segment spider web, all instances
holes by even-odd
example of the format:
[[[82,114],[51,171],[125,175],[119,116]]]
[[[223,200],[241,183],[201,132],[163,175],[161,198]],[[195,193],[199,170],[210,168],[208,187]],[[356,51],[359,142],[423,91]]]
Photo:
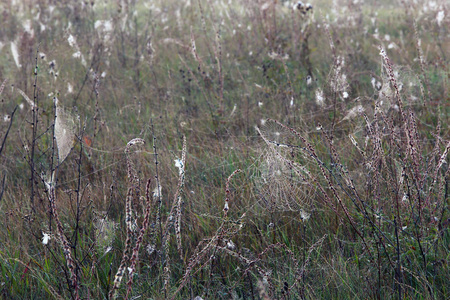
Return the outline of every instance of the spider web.
[[[258,171],[255,180],[256,191],[259,196],[261,205],[271,211],[297,211],[310,207],[313,192],[309,182],[309,173],[306,165],[311,162],[300,145],[300,139],[290,130],[275,121],[269,120],[258,130],[264,142],[262,146],[262,153],[261,158],[257,165]]]
[[[59,163],[61,164],[66,158],[69,154],[73,146],[74,142],[76,125],[75,124],[73,114],[65,110],[64,108],[57,105],[56,110],[55,130],[54,133],[56,141],[58,152]]]
[[[416,105],[424,99],[424,93],[422,83],[420,79],[409,67],[393,65],[392,67],[399,91],[400,91],[400,95],[405,105]],[[390,79],[384,62],[382,62],[381,74],[382,86],[379,92],[378,103],[379,107],[386,113],[396,102],[394,94],[394,90],[390,83]]]

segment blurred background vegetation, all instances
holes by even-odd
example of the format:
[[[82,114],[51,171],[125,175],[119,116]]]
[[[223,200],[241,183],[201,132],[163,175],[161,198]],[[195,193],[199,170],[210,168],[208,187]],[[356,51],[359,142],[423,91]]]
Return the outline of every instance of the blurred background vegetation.
[[[369,298],[444,299],[450,297],[448,155],[450,135],[449,66],[450,36],[447,1],[316,1],[302,4],[285,1],[207,0],[175,1],[23,1],[0,2],[0,80],[4,85],[1,93],[0,210],[0,294],[4,299],[108,298],[126,244],[125,201],[129,185],[125,147],[134,138],[143,138],[147,144],[137,147],[130,156],[144,196],[146,179],[153,178],[150,194],[154,194],[157,180],[161,185],[161,203],[154,197],[150,224],[142,244],[130,295],[124,280],[117,293],[121,298],[232,299],[326,299]],[[157,219],[172,222],[171,208],[180,173],[173,161],[181,158],[183,135],[187,141],[185,183],[182,190],[181,231],[183,254],[178,252],[175,234],[164,236]],[[80,294],[76,296],[50,204],[49,185],[55,184],[56,206],[74,261]],[[137,201],[132,205],[137,228],[143,223],[144,201]],[[59,117],[66,131],[55,139],[54,124]],[[397,85],[389,75],[389,64],[380,54],[380,47],[386,50]],[[276,120],[296,130],[311,147],[289,129],[269,119]],[[226,193],[227,178],[237,169],[243,170],[231,179]],[[301,165],[308,180],[292,170]],[[230,208],[225,219],[223,209],[227,196]],[[62,146],[71,150],[66,159],[61,157]],[[273,141],[286,147],[273,150]],[[165,281],[166,267],[170,268],[170,279]],[[44,233],[51,237],[48,243],[43,244]],[[163,248],[167,237],[169,250]]]

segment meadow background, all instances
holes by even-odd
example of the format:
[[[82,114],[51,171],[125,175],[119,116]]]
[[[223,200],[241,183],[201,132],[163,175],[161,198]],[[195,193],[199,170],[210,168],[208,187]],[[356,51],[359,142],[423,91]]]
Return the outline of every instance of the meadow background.
[[[320,0],[301,5],[286,1],[206,0],[174,1],[96,1],[1,1],[0,6],[0,221],[0,297],[7,299],[448,299],[450,295],[449,168],[450,133],[449,64],[450,35],[448,1],[364,1]]]

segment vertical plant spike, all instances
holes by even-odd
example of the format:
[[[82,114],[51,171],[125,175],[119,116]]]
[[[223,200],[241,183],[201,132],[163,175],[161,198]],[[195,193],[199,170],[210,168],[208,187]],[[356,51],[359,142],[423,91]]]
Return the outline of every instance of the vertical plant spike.
[[[0,87],[0,95],[1,95],[5,87],[7,80],[8,79],[5,79]]]
[[[63,252],[66,259],[67,267],[68,267],[71,281],[71,284],[74,291],[74,298],[77,300],[81,298],[79,298],[78,289],[79,289],[77,276],[75,262],[72,256],[71,250],[71,246],[64,233],[64,229],[59,217],[56,207],[55,203],[56,199],[55,188],[55,178],[53,177],[47,187],[49,195],[50,207],[56,223],[57,227],[58,236],[63,248]]]
[[[226,184],[226,191],[225,189],[226,195],[225,202],[223,210],[224,212],[224,218],[226,219],[228,216],[229,206],[230,194],[231,196],[230,188],[230,184],[231,180],[236,174],[241,172],[241,170],[240,169],[236,169],[227,179]]]
[[[35,164],[35,157],[37,138],[37,134],[39,119],[39,98],[37,82],[38,82],[38,59],[39,47],[37,47],[36,51],[34,71],[33,98],[33,102],[28,98],[25,93],[23,93],[24,97],[31,106],[32,114],[32,133],[28,165],[29,163],[30,169],[30,199],[31,207],[33,214],[35,211],[35,204],[34,200],[36,192],[35,179],[35,171],[36,173]]]
[[[284,59],[281,59],[281,62],[283,66],[287,79],[289,88],[289,91],[288,91],[285,103],[286,110],[286,114],[289,119],[290,115],[289,115],[291,111],[295,111],[295,109],[293,109],[293,107],[295,103],[295,92],[293,87],[292,82],[290,77],[288,68]],[[294,116],[294,124],[295,122],[295,114]],[[288,102],[287,100],[289,100],[289,104]]]
[[[449,152],[450,148],[450,142],[448,142],[443,153],[439,159],[437,166],[435,170],[435,173],[433,177],[433,185],[435,184],[437,176],[437,174],[441,168],[444,163],[447,156]],[[431,189],[432,185],[430,188]]]
[[[203,31],[203,34],[205,38],[208,37],[208,31],[207,33],[205,14],[200,0],[197,0],[198,5],[200,13],[201,22],[201,26]],[[212,61],[213,59],[212,54],[209,43],[206,43],[207,48],[211,58]]]
[[[197,52],[197,50],[194,36],[191,28],[191,48],[192,54],[194,58],[197,62],[198,64],[198,68],[197,68],[199,73],[202,74],[203,74],[203,63]]]
[[[168,248],[168,242],[167,244],[166,242],[165,247],[163,250],[165,254],[165,264],[162,277],[163,282],[163,286],[164,298],[167,298],[168,292],[169,291],[170,279],[171,272],[170,265],[170,258]]]
[[[162,237],[163,245],[163,249],[165,260],[165,264],[163,274],[164,289],[165,295],[167,295],[168,285],[170,281],[170,277],[171,269],[170,271],[169,246],[170,232],[171,228],[175,225],[175,232],[177,244],[177,249],[181,258],[183,258],[183,254],[181,240],[181,213],[182,199],[181,195],[184,184],[185,178],[186,150],[187,149],[186,142],[186,138],[184,135],[183,137],[182,156],[181,160],[176,160],[176,164],[179,169],[179,178],[175,194],[174,195],[173,203],[164,227],[164,233]]]
[[[183,202],[182,201],[181,192],[184,185],[185,179],[186,154],[187,150],[186,136],[183,136],[183,143],[181,163],[179,167],[180,178],[179,181],[179,186],[180,193],[177,187],[177,196],[176,194],[177,200],[176,212],[175,225],[175,230],[177,243],[177,247],[180,257],[183,258],[182,240],[181,233],[181,224],[182,206]]]
[[[216,42],[215,57],[217,64],[218,73],[219,81],[219,90],[220,106],[220,110],[223,111],[224,83],[223,73],[222,66],[222,50],[221,37],[220,26],[216,33]]]
[[[144,140],[140,138],[137,138],[130,140],[127,144],[125,151],[127,162],[127,170],[129,182],[129,184],[135,188],[139,185],[138,183],[139,179],[137,175],[136,168],[130,157],[130,151],[132,146],[137,145],[141,145],[146,144]]]
[[[419,165],[423,164],[421,154],[421,150],[418,133],[417,131],[416,118],[414,114],[411,109],[409,109],[408,120],[407,134],[409,143],[407,144],[408,150],[408,155],[410,156],[413,166],[415,179],[420,186],[424,185],[423,184],[423,179],[419,169]]]
[[[117,290],[120,286],[122,280],[125,274],[126,266],[128,262],[131,249],[131,242],[132,237],[131,226],[131,206],[132,196],[133,192],[131,187],[128,190],[128,194],[126,198],[126,222],[127,234],[121,262],[117,271],[114,278],[113,286],[109,293],[109,299],[115,299],[118,297]]]
[[[145,144],[145,140],[138,138],[128,141],[125,151],[126,156],[127,160],[127,170],[129,182],[129,186],[127,195],[126,199],[125,210],[125,214],[127,233],[126,240],[121,262],[115,276],[113,286],[109,293],[109,297],[114,299],[118,297],[117,290],[120,286],[122,280],[125,274],[126,266],[129,262],[130,258],[131,247],[133,232],[132,209],[132,201],[133,197],[137,196],[138,181],[139,179],[137,175],[135,167],[131,159],[130,154],[130,150],[132,146]],[[132,274],[129,275],[132,277]]]
[[[154,158],[155,170],[156,191],[156,195],[153,196],[157,199],[156,219],[156,223],[159,228],[160,234],[161,238],[163,234],[161,215],[162,203],[161,186],[159,174],[159,164],[158,155],[159,155],[157,146],[156,142],[157,140],[154,131],[153,122],[151,119],[151,128],[153,143]]]
[[[425,66],[426,64],[423,51],[421,45],[421,40],[419,36],[416,19],[413,22],[414,34],[414,35],[416,42],[416,49],[418,54],[418,58],[422,74],[424,78],[424,85],[426,86],[428,99],[428,103],[431,102],[431,94],[429,81],[425,70]]]
[[[139,255],[139,250],[143,240],[144,235],[148,227],[149,222],[150,218],[151,208],[151,195],[150,197],[151,189],[151,177],[147,182],[146,188],[146,192],[145,213],[143,223],[138,235],[135,246],[132,252],[132,256],[130,260],[130,264],[129,279],[127,283],[127,290],[126,299],[128,299],[132,289],[133,279],[133,275],[136,269],[136,265],[138,261]]]
[[[337,56],[336,54],[336,50],[333,39],[331,35],[330,29],[330,25],[327,23],[324,24],[324,29],[328,38],[328,39],[333,56],[334,61],[336,61]]]
[[[393,69],[393,65],[391,61],[387,55],[384,49],[380,46],[379,48],[381,57],[382,57],[384,62],[383,66],[388,74],[390,83],[394,89],[395,97],[396,98],[399,109],[401,120],[401,124],[405,124],[407,118],[406,117],[404,110],[404,106],[401,97],[396,78],[395,77]]]

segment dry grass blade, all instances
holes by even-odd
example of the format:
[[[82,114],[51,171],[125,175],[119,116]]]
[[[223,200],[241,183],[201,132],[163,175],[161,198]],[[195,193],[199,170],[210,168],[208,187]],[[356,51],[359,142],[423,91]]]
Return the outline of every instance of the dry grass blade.
[[[32,110],[35,108],[35,104],[21,89],[18,89],[19,93],[23,96],[26,101],[30,106]]]
[[[0,87],[0,95],[1,95],[5,87],[7,80],[8,79],[5,79]]]
[[[11,52],[13,56],[14,61],[18,69],[19,67],[19,70],[22,66],[20,62],[20,57],[17,45],[16,46],[16,42],[11,42],[10,48],[11,46]]]

